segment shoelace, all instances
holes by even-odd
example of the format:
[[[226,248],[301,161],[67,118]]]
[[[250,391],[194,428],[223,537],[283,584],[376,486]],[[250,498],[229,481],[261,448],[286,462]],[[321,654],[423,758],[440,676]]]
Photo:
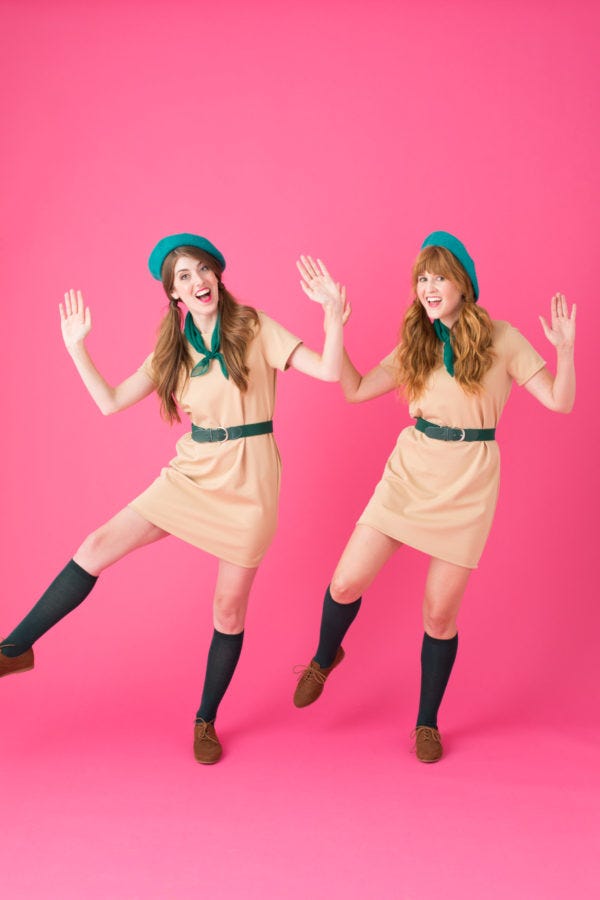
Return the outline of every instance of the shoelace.
[[[312,678],[320,684],[324,685],[328,676],[310,665],[308,666],[300,665],[300,664],[293,667],[293,672],[295,675],[299,675],[298,682],[305,680],[309,680]]]
[[[438,730],[431,727],[423,726],[417,726],[411,734],[411,739],[417,740],[417,733],[423,740],[436,742],[441,744],[441,736]]]
[[[218,739],[214,736],[209,733],[208,730],[209,726],[214,724],[203,720],[198,720],[195,724],[201,728],[200,733],[198,736],[198,740],[207,740],[211,741],[215,743],[219,743]]]

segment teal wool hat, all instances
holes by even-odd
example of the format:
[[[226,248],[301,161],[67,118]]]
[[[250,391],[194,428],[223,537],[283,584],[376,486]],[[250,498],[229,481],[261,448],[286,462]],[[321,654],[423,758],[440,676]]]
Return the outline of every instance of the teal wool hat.
[[[166,257],[170,252],[179,247],[185,246],[189,246],[198,248],[213,256],[223,270],[225,269],[226,263],[225,259],[221,252],[208,240],[202,236],[186,233],[182,233],[165,237],[158,242],[152,251],[150,255],[148,264],[150,272],[155,279],[161,280],[161,273],[163,264]]]
[[[436,246],[443,247],[451,252],[458,260],[466,271],[473,286],[475,299],[477,300],[479,296],[479,289],[474,262],[468,253],[463,243],[457,238],[448,232],[442,231],[437,231],[428,235],[423,242],[421,250],[428,246]]]

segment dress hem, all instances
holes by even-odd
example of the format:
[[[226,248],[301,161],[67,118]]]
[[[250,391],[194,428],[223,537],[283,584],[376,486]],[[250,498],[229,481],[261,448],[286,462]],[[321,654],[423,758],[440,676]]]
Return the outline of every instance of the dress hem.
[[[155,515],[151,515],[139,508],[135,500],[126,505],[132,509],[145,520],[163,530],[168,534],[220,560],[245,568],[257,568],[260,564],[269,547],[267,547],[262,554],[250,562],[232,558],[222,553],[218,553],[208,547],[206,543],[202,544],[192,540],[181,533],[178,533],[161,520],[160,516]]]
[[[398,532],[392,534],[392,529],[387,530],[379,524],[369,520],[363,514],[355,524],[362,525],[366,525],[387,536],[432,558],[434,558],[465,568],[473,570],[477,569],[481,557],[479,557],[475,563],[466,563],[455,558],[451,560],[449,557],[438,552],[433,552],[410,537],[400,536]]]

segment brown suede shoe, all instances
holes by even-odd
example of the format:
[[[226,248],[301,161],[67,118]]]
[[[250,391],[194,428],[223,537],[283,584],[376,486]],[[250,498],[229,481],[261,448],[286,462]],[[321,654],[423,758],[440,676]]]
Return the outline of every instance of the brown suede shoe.
[[[418,726],[413,733],[415,741],[414,749],[418,760],[425,763],[431,763],[439,761],[443,754],[443,750],[440,733],[437,729],[427,726]]]
[[[205,722],[203,719],[196,722],[194,730],[194,755],[196,760],[200,763],[210,765],[218,762],[222,754],[222,747],[216,734],[214,726],[214,722]]]
[[[11,674],[30,670],[34,668],[34,656],[33,649],[30,648],[23,653],[17,656],[11,657],[7,656],[0,651],[0,677]]]
[[[327,678],[334,668],[338,666],[344,658],[345,652],[340,645],[333,662],[329,667],[323,668],[314,660],[306,667],[300,667],[301,671],[297,686],[295,690],[293,701],[296,707],[301,708],[310,705],[319,698],[323,690],[325,682]]]

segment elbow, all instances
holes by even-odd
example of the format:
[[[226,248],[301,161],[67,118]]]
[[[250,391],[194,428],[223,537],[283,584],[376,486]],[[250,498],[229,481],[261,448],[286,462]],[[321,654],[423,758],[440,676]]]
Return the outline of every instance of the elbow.
[[[567,414],[571,413],[574,407],[574,400],[571,401],[557,402],[550,404],[546,404],[549,409],[553,412],[561,414]]]
[[[99,403],[98,406],[103,416],[108,416],[112,415],[120,410],[120,408],[114,401]]]
[[[337,367],[333,367],[322,365],[319,372],[319,380],[330,383],[336,383],[340,381],[341,377],[341,369]]]
[[[575,403],[575,394],[574,392],[569,396],[563,397],[555,403],[554,410],[559,413],[563,414],[567,414],[571,413],[574,407]]]
[[[556,411],[563,414],[567,414],[571,413],[574,407],[574,401],[567,404],[565,404],[557,408]]]

